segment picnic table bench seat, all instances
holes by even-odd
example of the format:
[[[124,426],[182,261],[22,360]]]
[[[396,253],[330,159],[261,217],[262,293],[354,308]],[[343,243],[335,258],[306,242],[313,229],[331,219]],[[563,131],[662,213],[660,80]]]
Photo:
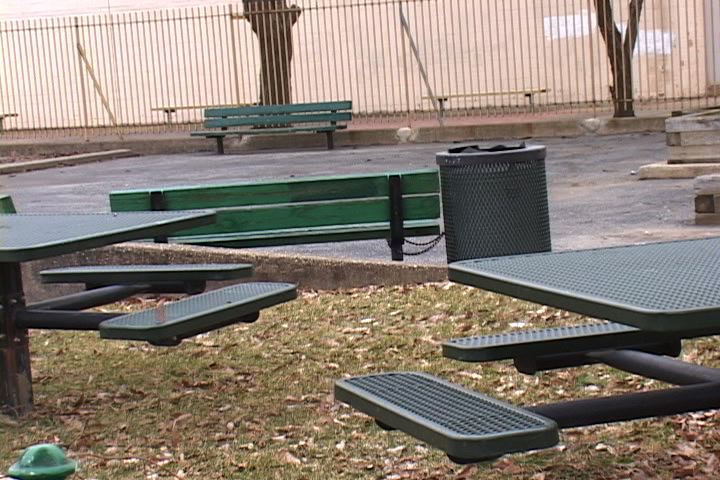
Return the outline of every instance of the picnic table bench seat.
[[[201,293],[206,289],[207,281],[222,281],[238,279],[251,276],[253,272],[253,264],[176,264],[174,265],[114,265],[66,267],[41,271],[40,278],[43,283],[84,283],[87,290],[92,290],[116,286],[131,286],[136,287],[136,293],[183,293],[191,295]]]
[[[352,101],[347,101],[247,106],[216,108],[209,108],[204,111],[205,120],[203,125],[206,130],[191,132],[191,136],[199,136],[207,138],[215,138],[218,154],[224,154],[224,137],[232,135],[238,136],[280,134],[299,132],[306,132],[325,133],[327,138],[327,146],[329,150],[334,148],[333,133],[337,130],[346,128],[346,124],[342,123],[352,120]],[[241,129],[230,129],[234,127],[245,127]],[[207,130],[215,127],[218,130]]]
[[[169,265],[125,265],[77,266],[43,270],[40,274],[41,281],[48,284],[63,283],[84,283],[89,288],[95,288],[108,285],[123,285],[143,283],[184,282],[198,282],[232,280],[250,276],[253,271],[253,265],[249,264],[171,264]]]
[[[427,374],[411,372],[391,372],[350,378],[337,381],[335,385],[335,398],[373,417],[382,428],[400,430],[445,452],[451,460],[457,463],[473,463],[492,460],[505,454],[552,447],[560,441],[558,427],[554,421],[527,410],[470,390]]]
[[[165,241],[222,247],[258,247],[387,238],[391,251],[393,260],[403,260],[402,246],[406,237],[440,234],[440,193],[438,172],[434,168],[413,171],[317,177],[294,178],[282,181],[271,181],[116,191],[110,194],[111,209],[115,212],[133,211],[214,209],[217,215],[217,222],[210,226],[178,232]]]
[[[451,339],[443,343],[442,350],[445,357],[467,362],[480,362],[513,359],[517,370],[522,373],[533,374],[539,371],[593,364],[599,361],[584,354],[595,351],[614,349],[628,349],[677,357],[681,350],[681,338],[693,338],[694,334],[688,333],[684,335],[643,331],[634,327],[612,322],[599,322],[572,326],[557,327]]]
[[[122,315],[99,323],[100,338],[111,339],[146,341],[154,345],[165,346],[177,345],[183,339],[240,322],[249,323],[257,320],[260,310],[295,299],[297,295],[296,285],[287,283],[252,282],[238,284],[189,297],[144,311]]]

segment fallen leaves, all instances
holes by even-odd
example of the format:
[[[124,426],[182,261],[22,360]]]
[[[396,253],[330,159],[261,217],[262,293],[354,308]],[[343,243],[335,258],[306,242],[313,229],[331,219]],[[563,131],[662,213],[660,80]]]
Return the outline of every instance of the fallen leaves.
[[[507,331],[513,322],[519,328],[587,322],[577,316],[446,282],[428,285],[350,289],[336,292],[301,292],[299,300],[265,311],[256,324],[227,328],[168,349],[130,342],[106,342],[91,334],[41,331],[33,334],[36,411],[20,422],[0,417],[0,459],[14,459],[25,446],[47,440],[65,445],[81,464],[84,478],[143,479],[178,479],[279,478],[292,480],[322,478],[503,480],[717,478],[720,443],[720,418],[715,411],[563,431],[563,445],[547,450],[504,457],[489,464],[457,466],[442,453],[400,432],[382,432],[371,418],[333,399],[333,380],[363,373],[391,370],[424,370],[519,405],[661,387],[655,382],[596,366],[546,372],[535,376],[518,375],[510,362],[491,362],[473,366],[442,358],[439,344],[450,338]],[[720,365],[720,340],[704,339],[684,342],[684,354],[708,364]],[[158,300],[144,297],[122,305],[121,309],[143,309]]]

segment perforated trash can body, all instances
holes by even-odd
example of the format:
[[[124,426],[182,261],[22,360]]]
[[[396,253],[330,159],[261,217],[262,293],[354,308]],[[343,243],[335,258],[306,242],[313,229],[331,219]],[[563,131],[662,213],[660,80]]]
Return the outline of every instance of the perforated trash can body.
[[[437,154],[436,160],[439,167],[448,263],[466,259],[550,251],[551,245],[545,165],[546,150],[544,146],[529,146],[522,145],[514,147],[500,146],[484,149],[475,146],[452,149]]]

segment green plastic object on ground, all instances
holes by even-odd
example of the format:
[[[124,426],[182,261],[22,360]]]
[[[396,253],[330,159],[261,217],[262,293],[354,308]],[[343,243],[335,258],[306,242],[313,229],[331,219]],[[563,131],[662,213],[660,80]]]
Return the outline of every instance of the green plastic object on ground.
[[[58,446],[51,444],[39,444],[30,447],[25,450],[18,462],[11,466],[7,474],[10,478],[20,480],[63,480],[75,472],[77,468],[77,463],[68,459],[64,451]]]

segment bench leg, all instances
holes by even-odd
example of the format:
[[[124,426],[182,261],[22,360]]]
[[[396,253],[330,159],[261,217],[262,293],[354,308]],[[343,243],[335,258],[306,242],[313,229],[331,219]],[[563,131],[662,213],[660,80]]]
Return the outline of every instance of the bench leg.
[[[398,175],[391,175],[389,179],[390,220],[390,239],[391,257],[393,261],[403,261],[403,245],[405,241],[404,236],[402,193],[402,178]]]
[[[216,137],[217,151],[217,152],[220,156],[224,154],[224,137]]]
[[[327,143],[327,149],[330,150],[334,149],[333,131],[328,131],[327,133],[326,131]]]

